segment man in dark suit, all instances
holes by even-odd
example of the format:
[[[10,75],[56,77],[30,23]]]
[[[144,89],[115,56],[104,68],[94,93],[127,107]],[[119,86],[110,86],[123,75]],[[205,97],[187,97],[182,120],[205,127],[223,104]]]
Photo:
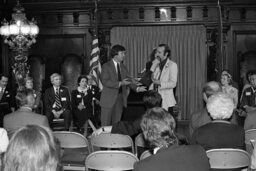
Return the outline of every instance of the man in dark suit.
[[[67,87],[61,86],[61,75],[60,75],[57,73],[53,73],[50,77],[53,87],[49,88],[45,91],[44,100],[45,115],[46,115],[49,121],[51,128],[53,127],[53,119],[56,118],[64,118],[65,125],[65,129],[68,130],[69,130],[70,123],[71,119],[71,112],[70,93]]]
[[[227,94],[221,92],[211,96],[207,101],[207,109],[213,121],[198,128],[194,132],[192,136],[192,144],[198,144],[203,146],[205,150],[208,150],[218,148],[234,148],[245,149],[245,143],[244,145],[245,137],[245,133],[243,128],[237,125],[230,123],[229,120],[232,115],[233,111],[235,107],[233,99]]]
[[[121,120],[122,113],[123,111],[123,107],[127,107],[128,86],[138,92],[146,91],[146,87],[137,87],[133,82],[125,65],[122,63],[124,59],[125,55],[125,48],[120,45],[116,45],[112,47],[111,52],[112,59],[108,62],[103,65],[101,75],[101,79],[103,86],[103,88],[100,100],[101,110],[101,122],[102,126],[105,126],[113,124]]]
[[[12,113],[8,114],[4,117],[4,128],[7,130],[9,137],[18,129],[24,126],[32,124],[37,125],[48,127],[49,127],[48,121],[46,117],[42,115],[32,112],[35,102],[34,92],[31,90],[26,90],[18,92],[16,96],[17,104],[19,107],[20,108],[16,111]]]
[[[134,171],[183,171],[187,170],[192,171],[205,171],[209,170],[209,161],[204,149],[200,145],[196,145],[178,146],[178,140],[174,132],[175,128],[175,121],[173,117],[164,109],[159,107],[154,108],[150,109],[144,114],[141,122],[141,126],[143,134],[145,138],[150,144],[153,148],[153,155],[145,159],[140,161],[134,165]]]
[[[14,100],[12,92],[8,90],[7,86],[8,82],[8,76],[2,74],[1,76],[0,74],[0,127],[4,126],[3,125],[3,119],[5,114],[12,112],[15,110],[14,105]]]

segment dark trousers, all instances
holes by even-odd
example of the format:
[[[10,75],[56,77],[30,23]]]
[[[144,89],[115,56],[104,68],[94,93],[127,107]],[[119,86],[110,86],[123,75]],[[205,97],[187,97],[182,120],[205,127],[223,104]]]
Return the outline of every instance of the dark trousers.
[[[69,130],[71,119],[71,112],[70,110],[66,110],[60,115],[61,116],[59,117],[64,119],[64,124],[65,130]],[[46,115],[48,119],[50,127],[53,129],[53,122],[54,116],[52,112],[48,112],[47,114],[46,112]]]

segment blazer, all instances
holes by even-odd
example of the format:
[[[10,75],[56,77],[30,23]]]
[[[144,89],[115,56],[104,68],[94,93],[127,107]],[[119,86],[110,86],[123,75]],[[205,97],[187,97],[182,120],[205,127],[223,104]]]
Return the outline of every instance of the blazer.
[[[4,120],[4,127],[8,133],[9,137],[18,129],[27,125],[33,125],[31,124],[38,125],[46,127],[49,127],[49,125],[47,117],[43,115],[38,114],[33,112],[27,108],[21,107],[16,111],[12,113],[5,115]]]
[[[156,154],[142,160],[134,164],[134,171],[187,171],[185,170],[194,171],[208,171],[210,167],[208,158],[206,155],[205,151],[201,146],[197,145],[189,145],[185,146],[185,145],[180,146],[174,145],[166,149],[160,149]]]
[[[176,102],[174,95],[173,89],[176,87],[177,83],[177,79],[178,69],[177,64],[169,59],[167,59],[167,61],[162,70],[162,72],[160,71],[160,67],[158,66],[155,70],[153,74],[153,78],[156,79],[160,79],[160,84],[161,84],[158,89],[158,91],[161,95],[162,99],[162,107],[168,110],[169,107],[171,107],[175,106]],[[153,89],[153,84],[152,84],[149,89]]]
[[[114,64],[113,59],[109,61],[102,66],[102,71],[100,77],[103,85],[103,89],[101,94],[100,103],[101,107],[110,108],[114,105],[118,96],[119,90],[119,83],[117,74],[116,69]],[[123,63],[120,63],[121,77],[122,80],[129,77],[129,73],[127,69]],[[123,102],[124,107],[127,107],[127,99],[128,93],[127,86],[122,86],[122,90]]]
[[[0,100],[0,111],[1,109],[0,113],[2,112],[6,114],[11,112],[11,108],[14,108],[15,106],[14,102],[14,98],[12,93],[13,92],[9,91],[6,87],[5,90],[1,99]]]
[[[245,149],[245,142],[244,144],[245,138],[245,132],[243,128],[239,126],[226,121],[213,121],[203,126],[202,126],[195,130],[192,136],[192,143],[195,144],[199,144],[201,145],[207,150],[218,148],[234,148]]]
[[[48,88],[45,92],[44,99],[45,114],[46,113],[48,113],[52,111],[53,105],[55,102],[55,92],[53,87]],[[64,109],[71,110],[71,99],[70,94],[68,88],[64,87],[65,86],[60,86],[59,93],[60,98],[62,107]]]

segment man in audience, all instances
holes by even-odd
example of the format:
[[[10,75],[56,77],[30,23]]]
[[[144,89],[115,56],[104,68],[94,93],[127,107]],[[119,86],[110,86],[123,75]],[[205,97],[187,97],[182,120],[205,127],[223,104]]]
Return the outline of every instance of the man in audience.
[[[253,111],[255,111],[256,109],[256,71],[255,71],[251,72],[250,80],[251,86],[251,87],[246,88],[243,93],[242,95],[241,104],[240,103],[241,108],[243,108],[247,113]]]
[[[4,115],[10,113],[10,112],[14,112],[15,108],[14,107],[14,100],[12,92],[8,90],[7,86],[8,82],[8,76],[4,75],[5,74],[0,74],[0,127],[4,126],[3,125],[3,121]]]
[[[42,126],[49,127],[48,121],[46,117],[42,115],[32,112],[32,110],[34,106],[35,100],[34,93],[33,91],[28,89],[29,90],[26,90],[18,92],[16,96],[17,104],[19,107],[20,108],[16,111],[12,113],[8,114],[4,117],[4,128],[7,130],[9,137],[18,129],[29,124],[41,125]]]
[[[155,89],[161,94],[163,101],[162,103],[162,107],[167,110],[170,114],[174,115],[173,108],[175,106],[176,102],[173,89],[176,87],[177,83],[177,79],[178,69],[177,64],[173,61],[171,59],[171,51],[167,44],[160,44],[157,48],[155,56],[156,56],[156,58],[153,62],[152,66],[151,67],[151,71],[153,71],[152,77],[153,87]],[[149,88],[152,89],[152,86]]]
[[[189,125],[189,129],[190,137],[191,137],[195,129],[196,129],[201,126],[211,122],[212,120],[210,116],[207,111],[206,107],[204,107],[204,108],[192,114],[191,113],[191,117]],[[204,102],[207,103],[207,101],[211,96],[220,92],[221,92],[221,87],[219,83],[214,81],[210,81],[205,84],[202,91],[203,97]],[[237,123],[236,118],[236,117],[232,115],[232,117],[231,122],[235,124]]]
[[[135,135],[141,132],[140,121],[141,123],[141,118],[132,122],[130,121],[120,121],[116,123],[111,126],[104,126],[98,129],[93,132],[93,135],[98,135],[104,132],[105,133],[116,133],[123,134],[131,136]],[[157,92],[153,90],[150,90],[144,94],[143,98],[143,102],[146,109],[150,109],[154,107],[161,107],[162,101],[161,95]]]
[[[146,91],[146,87],[137,87],[134,83],[133,85],[133,80],[130,76],[128,70],[123,63],[125,56],[125,48],[120,45],[114,45],[111,50],[111,57],[113,58],[102,66],[101,79],[103,85],[103,89],[101,95],[100,101],[101,109],[101,122],[102,126],[107,126],[115,123],[121,120],[122,113],[123,111],[123,107],[127,107],[128,86],[138,92]]]
[[[229,120],[232,115],[235,106],[233,101],[231,97],[227,94],[223,93],[218,93],[211,96],[207,101],[207,109],[213,121],[198,128],[194,132],[192,136],[192,144],[199,144],[203,146],[207,150],[217,148],[235,148],[244,149],[245,147],[244,140],[245,142],[245,133],[243,128],[237,125],[229,123]]]
[[[140,161],[134,165],[134,171],[141,171],[174,170],[178,170],[183,171],[187,170],[192,171],[205,171],[209,170],[209,160],[206,154],[204,149],[199,145],[195,145],[179,146],[177,137],[174,133],[175,127],[175,121],[173,117],[164,109],[159,107],[154,107],[156,108],[149,109],[143,116],[141,123],[141,127],[145,138],[150,144],[154,148],[153,155],[145,159]]]
[[[53,120],[54,118],[58,119],[60,118],[64,118],[65,130],[69,130],[70,123],[71,119],[71,111],[70,94],[68,88],[61,86],[61,75],[60,75],[57,73],[53,73],[50,77],[53,87],[48,88],[45,92],[44,100],[45,114],[47,117],[49,121],[50,127],[53,128]]]

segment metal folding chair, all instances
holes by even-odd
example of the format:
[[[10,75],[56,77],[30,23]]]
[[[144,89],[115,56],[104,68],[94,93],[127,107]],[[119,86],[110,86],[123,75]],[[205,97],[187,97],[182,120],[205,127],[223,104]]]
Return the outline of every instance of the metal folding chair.
[[[109,151],[97,151],[90,154],[86,159],[85,166],[86,164],[86,171],[90,170],[88,169],[101,170],[109,170],[113,171],[128,170],[132,170],[135,162],[139,161],[137,157],[133,154],[129,152],[125,151],[117,151],[111,150]]]

